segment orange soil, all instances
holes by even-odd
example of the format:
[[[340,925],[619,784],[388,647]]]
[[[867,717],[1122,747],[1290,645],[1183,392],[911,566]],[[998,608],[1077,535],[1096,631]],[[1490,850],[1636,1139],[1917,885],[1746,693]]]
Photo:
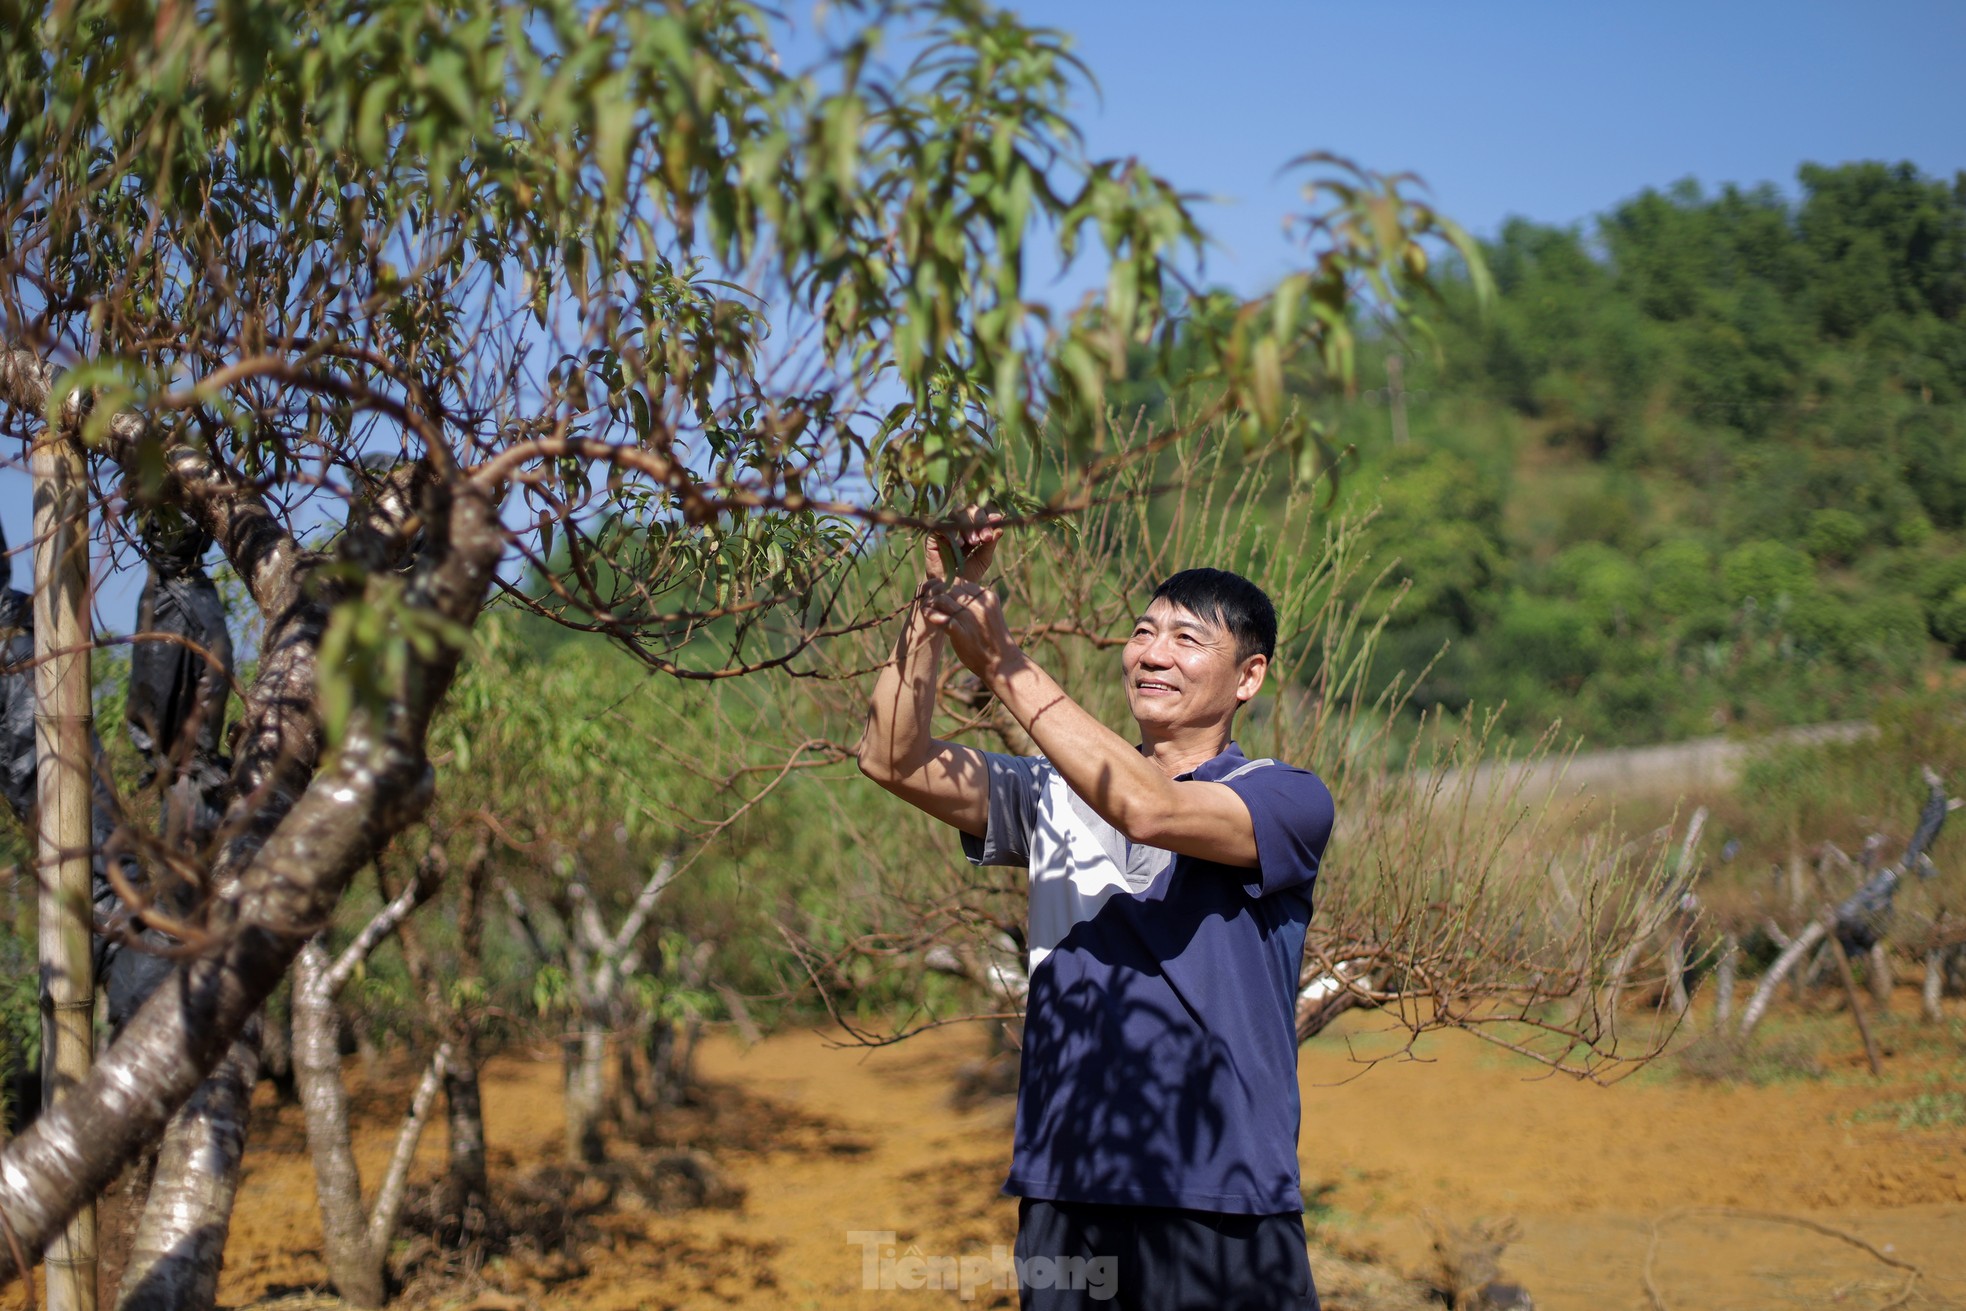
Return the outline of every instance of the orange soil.
[[[1417,1272],[1427,1265],[1427,1213],[1455,1222],[1513,1216],[1521,1234],[1502,1262],[1546,1310],[1647,1308],[1642,1271],[1654,1222],[1661,1219],[1654,1282],[1670,1308],[1883,1307],[1903,1285],[1906,1274],[1825,1233],[1738,1215],[1673,1215],[1681,1207],[1731,1207],[1792,1213],[1851,1233],[1923,1272],[1907,1306],[1966,1307],[1966,1130],[1908,1130],[1851,1116],[1882,1101],[1956,1086],[1961,1053],[1896,1055],[1880,1084],[1846,1061],[1825,1078],[1756,1088],[1644,1077],[1608,1089],[1554,1078],[1459,1034],[1422,1042],[1419,1061],[1382,1065],[1362,1074],[1329,1035],[1308,1046],[1301,1065],[1306,1119],[1299,1150],[1316,1234],[1331,1246]],[[954,1294],[862,1288],[862,1252],[849,1231],[890,1231],[928,1255],[983,1256],[1012,1237],[1015,1204],[995,1195],[1008,1156],[1008,1104],[957,1112],[947,1096],[955,1072],[981,1048],[976,1031],[942,1030],[878,1052],[837,1048],[819,1034],[780,1034],[747,1051],[728,1038],[708,1042],[700,1067],[727,1110],[681,1121],[749,1193],[741,1209],[609,1216],[581,1274],[512,1267],[490,1269],[491,1282],[523,1294],[450,1301],[456,1307],[651,1307],[924,1308]],[[224,1305],[251,1303],[322,1279],[318,1222],[297,1109],[266,1106],[256,1126],[220,1294]],[[502,1056],[486,1070],[486,1116],[495,1173],[550,1160],[559,1148],[559,1070],[551,1052]],[[400,1113],[404,1079],[393,1074],[362,1089],[359,1152],[366,1179],[382,1170],[389,1116]],[[426,1137],[419,1168],[433,1171],[441,1160],[441,1128]],[[1009,1294],[987,1290],[970,1305],[1012,1305]]]

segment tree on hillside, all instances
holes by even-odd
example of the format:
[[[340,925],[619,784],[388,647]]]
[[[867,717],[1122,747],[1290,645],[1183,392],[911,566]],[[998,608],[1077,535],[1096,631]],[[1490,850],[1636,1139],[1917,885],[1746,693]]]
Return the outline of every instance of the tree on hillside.
[[[151,860],[150,922],[173,905],[174,969],[81,1084],[6,1147],[0,1172],[0,1274],[10,1274],[187,1104],[364,866],[430,802],[429,730],[485,606],[500,596],[610,637],[653,668],[699,678],[771,667],[862,619],[832,604],[834,573],[872,526],[929,523],[952,501],[993,489],[1003,449],[1039,439],[1073,453],[1072,475],[1035,514],[1086,504],[1111,472],[1104,391],[1131,343],[1167,340],[1182,287],[1173,262],[1201,238],[1183,197],[1134,161],[1088,159],[1063,109],[1079,72],[1061,38],[971,1],[843,5],[813,69],[787,70],[770,11],[721,0],[648,7],[579,4],[137,6],[86,1],[8,8],[0,80],[0,392],[10,430],[29,442],[84,442],[91,458],[100,540],[119,556],[142,551],[120,527],[134,510],[167,504],[212,538],[255,615],[258,663],[237,715],[222,819],[210,844]],[[1350,302],[1367,280],[1392,304],[1429,266],[1424,240],[1452,232],[1390,181],[1341,171],[1315,191],[1306,268],[1259,302],[1206,316],[1206,340],[1181,358],[1212,385],[1207,407],[1156,434],[1149,451],[1226,419],[1253,445],[1283,438],[1316,457],[1318,436],[1290,423],[1282,371],[1304,359],[1342,375],[1351,357]],[[208,1256],[131,1271],[126,1306],[209,1300],[223,1208],[176,1215]],[[1033,242],[1106,262],[1104,292],[1070,314],[1032,300],[1023,272]],[[884,42],[916,56],[890,65]]]
[[[1966,652],[1966,268],[1966,177],[1932,177],[1907,164],[1802,165],[1792,187],[1680,184],[1640,192],[1585,224],[1560,228],[1514,218],[1482,248],[1498,295],[1478,314],[1470,287],[1447,277],[1431,351],[1390,330],[1362,338],[1358,375],[1370,388],[1348,403],[1311,378],[1291,380],[1294,398],[1339,425],[1356,447],[1340,503],[1359,513],[1381,507],[1365,534],[1374,557],[1415,582],[1385,633],[1383,675],[1429,665],[1409,709],[1502,707],[1504,729],[1525,743],[1554,723],[1596,746],[1871,715],[1883,690],[1907,686]],[[1396,442],[1382,379],[1391,354],[1403,355],[1409,443]]]

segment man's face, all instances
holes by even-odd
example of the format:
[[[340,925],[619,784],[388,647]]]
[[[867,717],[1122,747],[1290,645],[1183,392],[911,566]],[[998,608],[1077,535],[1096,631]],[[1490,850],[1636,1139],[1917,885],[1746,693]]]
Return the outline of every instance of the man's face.
[[[1224,626],[1205,620],[1161,597],[1140,617],[1122,652],[1122,668],[1129,707],[1139,725],[1166,730],[1223,722],[1260,688],[1268,661],[1259,654],[1238,661],[1234,637]]]

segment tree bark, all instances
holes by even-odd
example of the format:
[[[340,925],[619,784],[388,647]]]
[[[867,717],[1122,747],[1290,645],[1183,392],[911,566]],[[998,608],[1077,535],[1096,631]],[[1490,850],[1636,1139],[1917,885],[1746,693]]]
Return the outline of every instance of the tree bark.
[[[649,1119],[663,1093],[662,1062],[667,1060],[673,1047],[674,1027],[659,1019],[651,1019],[644,1030],[635,1034],[636,1041],[629,1041],[626,1034],[620,1035],[616,1044],[615,1119],[624,1125],[642,1123]],[[638,1044],[642,1050],[639,1068],[636,1053]]]
[[[602,1126],[605,1113],[606,1057],[607,1029],[597,1020],[583,1014],[578,1030],[566,1037],[565,1152],[568,1163],[586,1165],[602,1163],[606,1160]]]
[[[131,655],[125,722],[150,778],[167,783],[159,826],[163,839],[182,853],[203,855],[220,820],[229,783],[221,745],[234,664],[224,604],[201,562],[209,542],[202,532],[148,518],[140,528],[148,576],[138,602],[138,633],[175,636],[197,643],[201,651],[155,642],[138,642]],[[172,1120],[156,1158],[126,1194],[129,1205],[140,1207],[130,1260],[122,1272],[120,1304],[199,1311],[212,1303],[243,1159],[250,1099],[263,1053],[235,1048]],[[165,960],[126,952],[112,959],[107,987],[112,1028],[169,972]],[[196,909],[189,885],[169,880],[146,890],[176,917]],[[275,1031],[262,1011],[240,1043]],[[144,935],[153,947],[178,944],[152,929]]]
[[[1615,1028],[1617,1020],[1617,1009],[1628,978],[1647,942],[1647,935],[1635,936],[1630,944],[1612,963],[1601,988],[1592,990],[1590,1004],[1593,1024]]]
[[[607,934],[596,906],[576,866],[566,889],[564,964],[576,1002],[575,1028],[562,1039],[565,1070],[565,1154],[571,1164],[598,1164],[606,1158],[600,1129],[606,1112],[606,1047],[610,1023],[622,983],[640,967],[641,954],[637,941],[676,870],[672,861],[662,860],[651,873],[614,935]],[[550,958],[523,902],[508,883],[501,887],[510,910],[543,960]]]
[[[1812,922],[1789,942],[1761,980],[1742,1015],[1739,1033],[1742,1038],[1748,1037],[1764,1016],[1780,983],[1797,965],[1810,950],[1823,940],[1827,932],[1826,926],[1819,920]]]
[[[1687,958],[1684,926],[1675,921],[1668,925],[1664,965],[1666,975],[1667,997],[1675,1017],[1685,1019],[1690,1008],[1690,997],[1686,986]]]
[[[294,1072],[305,1115],[308,1142],[314,1169],[328,1279],[342,1298],[357,1308],[380,1307],[385,1299],[381,1267],[367,1248],[359,1175],[353,1154],[346,1090],[343,1083],[328,955],[317,939],[302,949],[296,962],[293,995],[294,1032],[293,1051]]]
[[[441,1205],[444,1212],[457,1218],[461,1236],[482,1229],[490,1199],[477,1050],[478,1024],[470,1002],[460,1004],[447,993],[413,923],[407,921],[399,928],[399,942],[412,980],[422,994],[429,1021],[451,1049],[441,1080],[446,1103],[448,1162]],[[481,997],[484,900],[490,857],[489,840],[481,837],[467,861],[460,880],[458,910],[459,938],[455,980],[463,998]],[[444,860],[442,846],[434,843],[425,860]]]
[[[419,1082],[373,1204],[365,1216],[359,1172],[353,1153],[346,1091],[342,1076],[333,998],[350,971],[341,967],[365,957],[380,935],[367,932],[333,963],[317,940],[304,947],[297,962],[294,989],[294,1066],[306,1119],[323,1227],[324,1251],[329,1279],[345,1302],[367,1311],[383,1306],[386,1299],[386,1256],[400,1219],[415,1151],[450,1064],[450,1044],[441,1043]],[[410,898],[407,890],[390,909]],[[389,916],[388,908],[371,926]]]
[[[1868,953],[1867,970],[1869,990],[1880,1011],[1887,1008],[1891,999],[1894,982],[1894,972],[1889,953],[1884,943],[1880,941],[1872,945]]]
[[[1320,1033],[1342,1014],[1360,1005],[1367,1004],[1374,987],[1370,959],[1360,958],[1338,962],[1335,968],[1318,973],[1301,987],[1294,1008],[1295,1035],[1299,1046]]]
[[[1738,940],[1732,933],[1723,937],[1719,957],[1716,965],[1714,1022],[1716,1031],[1724,1031],[1732,1019],[1740,952]]]
[[[313,718],[313,664],[325,611],[297,580],[293,544],[250,487],[231,485],[200,451],[176,446],[165,451],[166,484],[218,539],[268,621],[260,668],[236,750],[234,781],[247,780],[220,864],[238,873],[224,881],[207,918],[212,936],[203,953],[184,962],[135,1014],[87,1081],[10,1143],[0,1158],[0,1212],[24,1251],[36,1251],[148,1143],[227,1051],[309,936],[325,921],[355,872],[427,805],[432,777],[423,751],[430,719],[454,676],[459,652],[448,644],[408,656],[381,720],[356,714],[332,763],[316,772],[320,736]],[[476,620],[504,544],[496,485],[470,479],[426,496],[425,550],[405,592],[405,603],[461,626]],[[20,404],[20,353],[0,352],[0,399]],[[141,461],[136,446],[112,423],[112,442],[134,467]],[[0,1244],[0,1281],[17,1273],[12,1249]]]
[[[469,1207],[488,1205],[490,1193],[479,1074],[469,1052],[461,1053],[446,1066],[443,1089],[446,1099],[446,1121],[448,1141],[447,1188],[451,1205],[462,1217]]]
[[[345,1301],[361,1309],[380,1307],[386,1295],[384,1261],[401,1207],[409,1164],[447,1062],[449,1047],[444,1043],[414,1095],[411,1110],[372,1211],[364,1218],[359,1170],[354,1159],[346,1090],[342,1076],[336,996],[371,953],[438,889],[444,864],[426,857],[412,883],[396,892],[337,958],[330,959],[318,936],[301,950],[295,965],[293,987],[295,1080],[302,1100],[315,1172],[329,1277]]]
[[[446,1005],[453,1058],[445,1073],[448,1141],[447,1180],[452,1199],[462,1217],[471,1206],[489,1206],[490,1196],[478,1061],[478,1021],[470,1005]],[[481,836],[467,863],[460,890],[458,979],[468,998],[482,995],[485,892],[490,860],[490,839]]]
[[[246,804],[234,820],[229,855],[212,870],[213,888],[233,889],[268,833],[281,821],[315,767],[314,735],[281,730],[309,723],[308,702],[283,694],[303,670],[311,681],[311,644],[296,640],[322,612],[320,604],[301,599],[295,569],[301,554],[250,487],[236,483],[191,447],[166,450],[167,493],[190,509],[221,542],[269,620],[256,704],[249,700],[245,723],[259,732],[243,737],[234,779],[245,782]],[[122,1084],[111,1092],[99,1076],[88,1086],[95,1113],[120,1104],[141,1108],[125,1125],[133,1135],[89,1133],[86,1142],[64,1153],[61,1132],[76,1132],[68,1117],[49,1117],[42,1133],[28,1137],[7,1155],[19,1169],[11,1176],[0,1170],[0,1210],[24,1192],[35,1196],[31,1222],[16,1215],[15,1232],[32,1231],[50,1209],[65,1210],[100,1191],[115,1170],[161,1128],[172,1107],[192,1090],[180,1077],[161,1078],[169,1049],[201,1070],[215,1062],[230,1044],[227,1032],[203,1033],[195,1026],[230,1000],[207,993],[208,975],[189,990],[195,998],[183,1013],[131,1042],[128,1062],[111,1062]],[[34,416],[46,408],[55,370],[30,351],[0,350],[0,400]],[[134,416],[116,415],[105,434],[115,456],[136,464],[145,429]],[[85,399],[79,394],[69,397],[57,428],[67,432],[79,418]],[[0,1259],[0,1271],[12,1265],[12,1249]],[[229,1022],[244,1024],[249,1008]]]
[[[217,1068],[179,1112],[164,1139],[145,1210],[135,1236],[118,1295],[118,1311],[193,1311],[213,1307],[250,1119],[250,1100],[259,1062],[257,1025],[249,1025]]]
[[[400,1130],[390,1163],[380,1184],[368,1220],[366,1240],[379,1269],[383,1266],[396,1231],[407,1194],[408,1175],[422,1134],[427,1125],[450,1061],[451,1052],[448,1044],[441,1044],[427,1065],[413,1094],[410,1109]]]

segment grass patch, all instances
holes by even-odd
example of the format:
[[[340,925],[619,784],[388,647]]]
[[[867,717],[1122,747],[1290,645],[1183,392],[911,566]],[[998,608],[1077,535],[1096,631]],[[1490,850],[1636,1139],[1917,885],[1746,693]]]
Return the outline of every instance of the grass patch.
[[[1890,1123],[1902,1130],[1966,1127],[1966,1092],[1954,1090],[1920,1093],[1907,1098],[1883,1102],[1853,1113],[1850,1117],[1852,1123]]]
[[[1343,1220],[1343,1212],[1332,1199],[1340,1186],[1336,1181],[1324,1181],[1315,1185],[1303,1187],[1303,1214],[1306,1227],[1315,1229]]]
[[[1744,1041],[1733,1034],[1706,1034],[1680,1048],[1669,1060],[1674,1073],[1708,1083],[1744,1083],[1756,1086],[1805,1079],[1820,1079],[1825,1073],[1819,1042],[1805,1033],[1783,1032]]]

